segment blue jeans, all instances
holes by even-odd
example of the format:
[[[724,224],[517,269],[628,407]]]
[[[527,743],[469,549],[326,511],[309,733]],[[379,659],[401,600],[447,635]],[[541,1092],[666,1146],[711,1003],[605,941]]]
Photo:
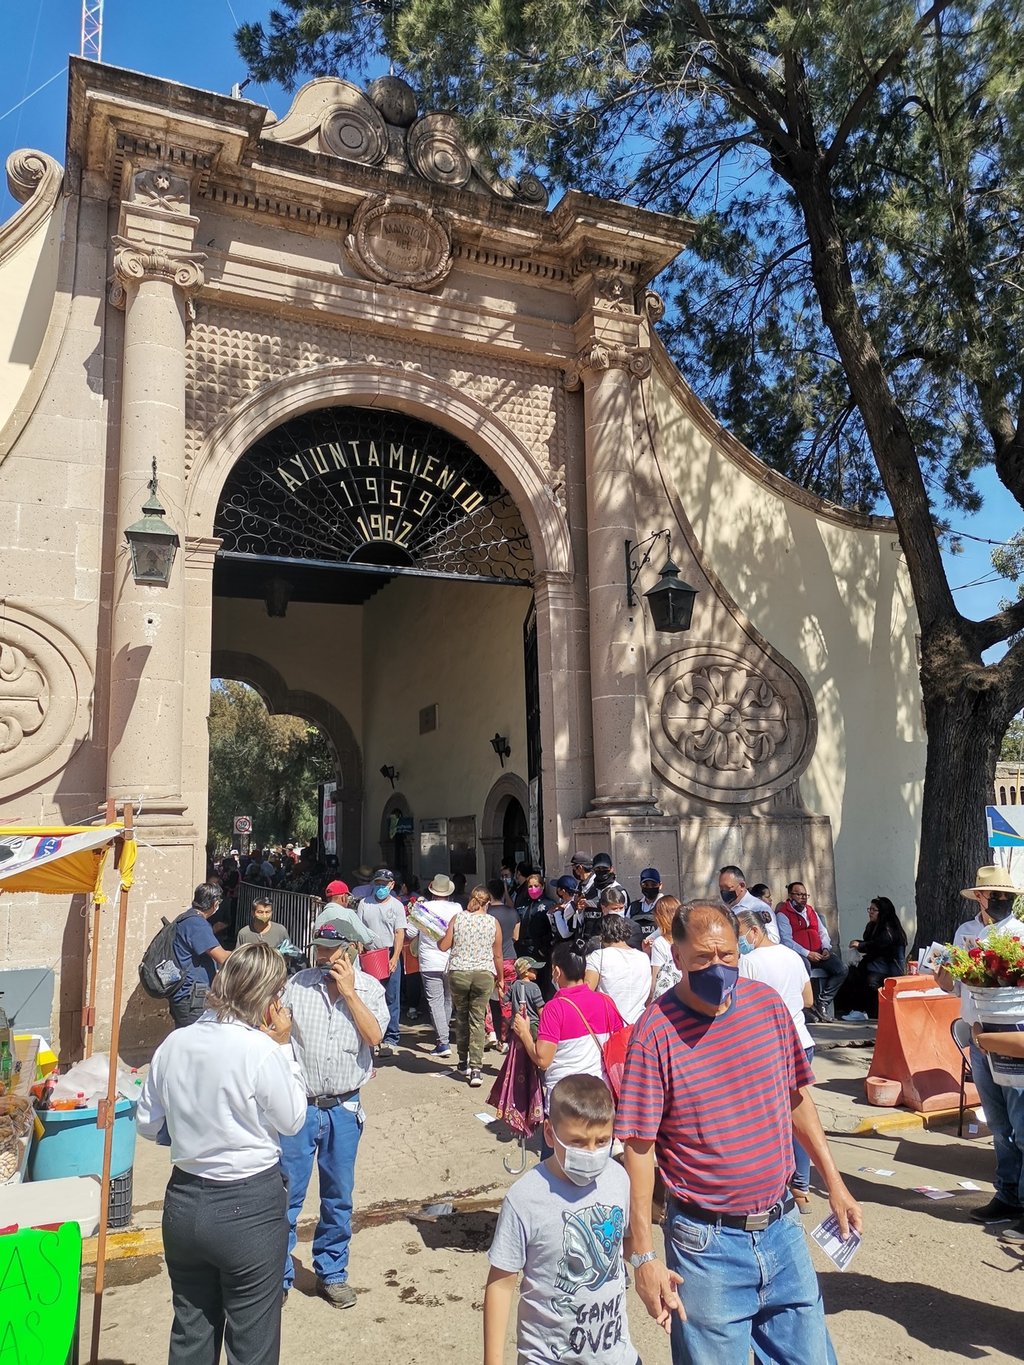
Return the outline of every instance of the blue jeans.
[[[320,1193],[320,1216],[313,1242],[313,1266],[318,1279],[325,1284],[344,1283],[346,1279],[351,1235],[355,1162],[363,1124],[362,1111],[357,1098],[326,1111],[309,1104],[303,1128],[294,1136],[281,1136],[281,1164],[287,1179],[289,1236],[284,1268],[283,1288],[287,1292],[294,1280],[293,1254],[297,1239],[296,1227],[312,1171],[314,1155],[317,1159]]]
[[[380,983],[385,991],[385,1001],[389,1014],[389,1023],[381,1042],[394,1046],[399,1042],[402,972],[401,957],[398,962],[388,977]]]
[[[763,1230],[751,1232],[700,1222],[685,1215],[674,1199],[669,1201],[665,1231],[666,1262],[684,1278],[680,1290],[687,1316],[683,1323],[674,1314],[671,1329],[671,1365],[747,1365],[751,1348],[761,1365],[834,1365],[835,1357],[825,1322],[823,1304],[798,1213],[793,1209]]]
[[[793,1143],[794,1177],[792,1183],[796,1188],[805,1191],[809,1189],[811,1158],[794,1136]],[[804,1050],[809,1064],[813,1062],[815,1048],[813,1046]]]
[[[970,1050],[972,1077],[980,1096],[987,1124],[993,1136],[996,1165],[994,1184],[997,1196],[1009,1205],[1024,1206],[1024,1090],[1001,1086],[992,1077],[986,1053],[972,1043]]]

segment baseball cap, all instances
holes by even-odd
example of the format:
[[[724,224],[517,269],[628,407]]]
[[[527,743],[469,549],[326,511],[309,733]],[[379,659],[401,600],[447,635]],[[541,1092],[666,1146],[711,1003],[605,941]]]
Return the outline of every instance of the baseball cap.
[[[608,869],[613,866],[612,857],[607,853],[597,853],[593,859],[593,869],[602,868]]]
[[[311,943],[317,946],[334,947],[351,943],[349,927],[344,921],[338,919],[326,921],[321,925]]]
[[[579,865],[588,870],[592,869],[592,861],[589,855],[577,852],[573,856],[570,861],[571,866]]]
[[[379,868],[374,873],[372,878],[373,882],[393,882],[396,880],[395,873],[386,868]]]
[[[660,873],[656,868],[649,867],[642,870],[639,879],[641,883],[648,882],[660,884],[662,880]]]
[[[578,892],[580,884],[576,877],[569,875],[563,875],[556,880],[555,884],[556,888],[566,890],[573,893]]]
[[[528,971],[541,969],[545,964],[530,956],[523,956],[516,959],[513,964],[517,976],[522,976]]]
[[[348,884],[340,880],[334,880],[327,885],[326,890],[326,896],[331,897],[338,895],[346,895],[350,893],[350,889]]]

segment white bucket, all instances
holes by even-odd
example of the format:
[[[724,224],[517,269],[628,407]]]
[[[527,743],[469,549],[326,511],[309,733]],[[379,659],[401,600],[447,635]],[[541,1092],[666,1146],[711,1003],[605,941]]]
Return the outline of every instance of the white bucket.
[[[995,987],[991,988],[969,987],[969,993],[982,1026],[982,1032],[1024,1032],[1024,987]],[[1024,1089],[1024,1058],[1013,1058],[989,1052],[987,1056],[993,1078],[999,1084],[1011,1088]]]

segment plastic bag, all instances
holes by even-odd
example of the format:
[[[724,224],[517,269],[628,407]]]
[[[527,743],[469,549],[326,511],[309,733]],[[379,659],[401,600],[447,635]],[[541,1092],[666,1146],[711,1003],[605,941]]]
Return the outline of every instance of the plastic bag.
[[[61,1075],[53,1090],[52,1101],[74,1100],[80,1092],[84,1095],[84,1102],[87,1107],[95,1107],[98,1101],[106,1097],[109,1065],[109,1053],[96,1053],[91,1057],[75,1064],[65,1073]],[[134,1074],[118,1058],[116,1086],[118,1096],[132,1099],[138,1098],[140,1077]]]

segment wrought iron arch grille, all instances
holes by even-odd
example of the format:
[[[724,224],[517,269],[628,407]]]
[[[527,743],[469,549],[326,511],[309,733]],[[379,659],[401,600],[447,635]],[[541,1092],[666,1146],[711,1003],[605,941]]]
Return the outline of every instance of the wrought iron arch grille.
[[[235,466],[224,488],[214,525],[225,553],[339,564],[357,564],[415,568],[419,572],[530,582],[534,565],[528,536],[515,503],[486,464],[461,441],[426,423],[388,410],[332,407],[289,420],[260,439]]]

